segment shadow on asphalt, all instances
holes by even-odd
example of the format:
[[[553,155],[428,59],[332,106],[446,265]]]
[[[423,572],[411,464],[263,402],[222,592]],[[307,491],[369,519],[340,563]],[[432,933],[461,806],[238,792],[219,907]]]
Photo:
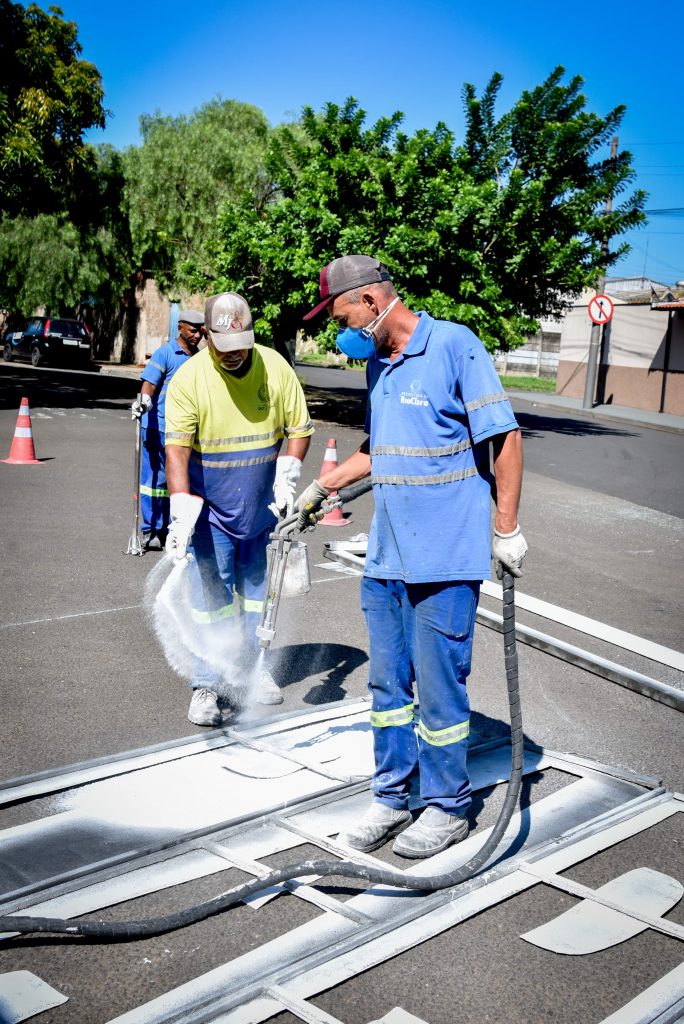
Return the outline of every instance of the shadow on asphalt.
[[[35,369],[29,365],[14,362],[10,364],[0,363],[0,409],[18,409],[22,397],[27,397],[31,408],[47,407],[60,408],[80,408],[97,406],[101,408],[120,409],[122,401],[130,402],[139,391],[139,382],[134,379],[73,370]]]
[[[518,412],[516,418],[522,431],[523,437],[536,438],[542,437],[546,433],[553,433],[570,436],[614,436],[629,437],[636,436],[635,432],[621,427],[615,427],[589,420],[533,414]],[[514,394],[508,397],[515,398]]]

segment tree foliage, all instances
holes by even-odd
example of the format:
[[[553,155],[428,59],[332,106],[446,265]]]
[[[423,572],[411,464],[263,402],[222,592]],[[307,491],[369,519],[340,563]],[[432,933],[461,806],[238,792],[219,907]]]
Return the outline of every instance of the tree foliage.
[[[284,128],[272,138],[267,171],[277,185],[273,200],[263,207],[248,195],[226,204],[220,216],[215,258],[216,286],[237,288],[248,296],[258,316],[256,328],[266,338],[289,338],[301,327],[301,315],[316,299],[319,268],[336,256],[354,252],[371,253],[386,263],[400,292],[411,306],[470,326],[491,350],[516,346],[537,330],[539,317],[556,314],[626,251],[621,245],[607,255],[604,244],[643,220],[644,193],[638,191],[617,204],[610,216],[602,216],[606,198],[621,195],[634,177],[628,153],[622,152],[614,162],[596,158],[618,126],[625,110],[620,106],[604,117],[587,112],[578,76],[564,84],[564,70],[558,67],[539,87],[523,94],[512,110],[497,119],[494,108],[502,77],[495,74],[479,99],[472,86],[465,86],[466,134],[460,147],[445,124],[406,135],[398,113],[366,128],[364,113],[351,98],[341,108],[329,102],[319,114],[305,107],[299,131]]]
[[[94,150],[83,140],[86,129],[104,126],[103,89],[99,72],[93,64],[80,58],[81,49],[75,23],[63,20],[61,8],[51,6],[46,13],[33,2],[26,7],[8,0],[0,0],[0,201],[2,211],[11,216],[32,216],[39,213],[73,212],[83,184],[89,181],[95,170]]]
[[[35,3],[24,7],[9,0],[0,0],[0,306],[28,315],[41,306],[51,312],[74,312],[82,302],[114,301],[130,274],[130,237],[122,209],[124,177],[121,156],[111,147],[95,148],[84,140],[87,129],[105,126],[101,77],[95,65],[82,59],[76,24],[64,20],[61,9],[54,6],[43,12]]]
[[[195,283],[208,270],[207,245],[214,234],[218,209],[226,201],[240,202],[245,197],[260,210],[270,195],[271,186],[264,170],[270,130],[264,114],[255,107],[232,100],[215,100],[206,104],[189,116],[169,117],[159,113],[141,116],[142,145],[126,151],[126,192],[135,257],[138,266],[154,275],[162,286],[168,289]]]

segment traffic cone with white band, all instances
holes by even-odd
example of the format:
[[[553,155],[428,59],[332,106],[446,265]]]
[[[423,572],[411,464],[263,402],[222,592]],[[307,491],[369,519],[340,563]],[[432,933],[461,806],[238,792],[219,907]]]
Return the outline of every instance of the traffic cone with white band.
[[[332,438],[328,440],[324,460],[321,469],[321,476],[336,467],[338,463],[336,443],[336,439]],[[324,516],[320,522],[324,525],[335,526],[344,526],[351,521],[351,516],[344,517],[341,507],[338,506]],[[337,492],[331,492],[330,499],[336,496]]]
[[[32,465],[41,465],[40,460],[36,459],[33,439],[28,398],[22,397],[21,402],[9,455],[7,459],[1,461],[9,464]]]

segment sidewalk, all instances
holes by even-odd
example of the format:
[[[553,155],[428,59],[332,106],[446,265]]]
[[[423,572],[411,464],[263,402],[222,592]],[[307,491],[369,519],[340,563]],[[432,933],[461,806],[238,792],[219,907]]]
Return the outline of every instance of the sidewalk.
[[[528,392],[509,389],[507,393],[510,399],[545,407],[566,413],[570,415],[657,429],[675,433],[684,434],[684,416],[656,412],[609,404],[598,405],[590,409],[582,409],[582,399],[549,393]]]
[[[532,405],[547,407],[570,415],[657,429],[675,433],[684,434],[684,416],[679,416],[608,404],[598,405],[591,409],[582,409],[582,399],[542,392],[529,392],[509,389],[508,394],[513,401],[523,401]],[[111,363],[98,363],[101,374],[139,379],[144,366],[127,365]]]

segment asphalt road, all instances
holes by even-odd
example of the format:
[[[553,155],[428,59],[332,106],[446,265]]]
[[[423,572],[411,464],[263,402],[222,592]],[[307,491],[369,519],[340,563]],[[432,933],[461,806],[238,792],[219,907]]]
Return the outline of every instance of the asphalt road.
[[[160,554],[134,558],[123,554],[131,528],[133,433],[128,407],[136,389],[135,381],[14,366],[0,366],[0,444],[8,452],[21,396],[30,397],[38,466],[0,466],[2,513],[0,544],[4,582],[0,599],[4,713],[1,727],[0,776],[5,779],[188,735],[186,686],[165,663],[144,608],[144,584]],[[520,519],[530,547],[520,591],[681,650],[682,478],[681,438],[659,431],[606,424],[543,412],[512,400],[525,434],[526,476]],[[681,717],[676,711],[523,646],[520,657],[525,732],[532,741],[663,779],[668,788],[684,791]],[[358,579],[334,574],[323,559],[323,540],[368,531],[372,500],[366,495],[351,508],[352,523],[342,530],[320,528],[310,538],[314,593],[284,604],[278,624],[276,676],[285,694],[284,709],[306,707],[366,692],[367,639],[358,603]],[[306,369],[308,398],[318,426],[302,482],[318,474],[328,437],[336,437],[340,459],[355,451],[363,436],[363,375]],[[487,1017],[468,1001],[466,1019],[500,1021],[580,1021],[564,988],[562,1009],[552,1001],[543,1016],[525,1015],[525,998],[508,1003],[512,980],[507,972],[524,970],[531,997],[546,984],[533,962],[500,966],[499,937],[472,921],[467,929],[475,946],[449,947],[445,936],[436,944],[440,962],[476,948],[478,962],[485,965],[493,1008]],[[470,689],[476,727],[482,736],[501,734],[508,719],[498,634],[479,628]],[[320,1003],[350,1024],[366,1024],[379,997],[397,990],[397,974],[389,966],[376,976],[373,998],[352,985],[342,1010]],[[583,645],[681,688],[680,674],[584,636]],[[424,990],[422,1003],[427,1024],[443,1024],[458,1019],[451,1006]],[[433,978],[435,947],[431,943],[411,953],[411,976]],[[597,1006],[610,1006],[599,988],[612,971],[626,970],[618,952],[604,961],[604,981],[595,979]],[[0,951],[0,971],[16,969],[31,958]],[[522,614],[520,619],[563,638],[563,629]],[[82,1020],[65,1009],[49,1016],[57,1023]],[[16,822],[17,808],[0,813],[0,828]],[[680,859],[660,866],[684,880]],[[133,958],[120,969],[134,971]]]

